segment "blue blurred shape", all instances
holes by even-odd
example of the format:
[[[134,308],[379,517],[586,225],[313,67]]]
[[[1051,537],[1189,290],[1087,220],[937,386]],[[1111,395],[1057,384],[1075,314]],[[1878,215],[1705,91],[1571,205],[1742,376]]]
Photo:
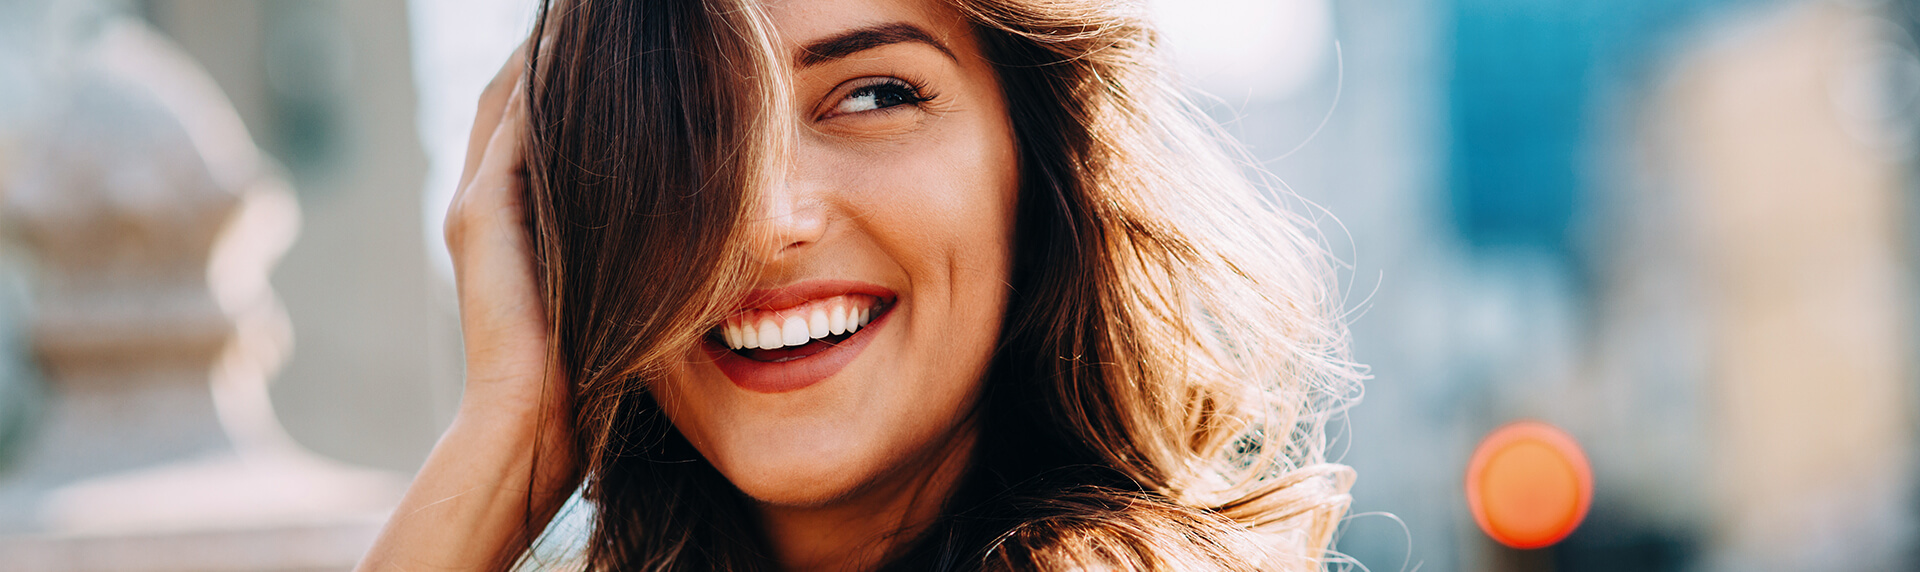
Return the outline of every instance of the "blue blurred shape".
[[[1449,0],[1453,17],[1452,73],[1447,88],[1449,130],[1448,161],[1451,219],[1460,235],[1474,248],[1524,247],[1575,258],[1572,230],[1580,221],[1595,183],[1586,171],[1605,115],[1597,104],[1609,85],[1641,85],[1649,73],[1648,65],[1683,24],[1705,9],[1741,2],[1737,0]]]

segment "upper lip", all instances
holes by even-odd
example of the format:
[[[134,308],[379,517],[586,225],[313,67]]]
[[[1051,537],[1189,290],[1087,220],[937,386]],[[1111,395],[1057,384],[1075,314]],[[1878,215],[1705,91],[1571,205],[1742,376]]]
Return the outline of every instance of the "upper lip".
[[[747,309],[780,310],[798,306],[812,300],[848,294],[861,294],[870,295],[885,301],[890,301],[896,296],[893,291],[875,284],[854,280],[826,279],[815,279],[798,282],[781,287],[755,290],[746,293],[731,312],[736,313]]]

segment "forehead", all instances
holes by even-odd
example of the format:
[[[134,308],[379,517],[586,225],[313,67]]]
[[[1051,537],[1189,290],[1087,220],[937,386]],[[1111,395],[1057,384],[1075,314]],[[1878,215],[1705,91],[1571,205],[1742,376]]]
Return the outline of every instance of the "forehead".
[[[968,26],[964,18],[950,6],[938,0],[768,0],[763,4],[784,49],[791,52],[818,41],[858,28],[900,23],[920,28],[945,45],[960,49],[966,44]]]

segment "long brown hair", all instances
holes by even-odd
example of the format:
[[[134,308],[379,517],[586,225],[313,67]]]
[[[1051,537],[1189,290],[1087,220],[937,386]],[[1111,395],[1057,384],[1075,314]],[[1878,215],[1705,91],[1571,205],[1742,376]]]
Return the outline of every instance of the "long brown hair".
[[[1041,569],[1112,566],[1141,569],[1314,569],[1325,563],[1332,534],[1349,501],[1350,469],[1326,463],[1324,426],[1357,392],[1362,370],[1350,362],[1332,268],[1308,224],[1248,181],[1228,139],[1183,96],[1171,77],[1140,5],[1110,0],[950,0],[972,23],[987,58],[996,65],[1015,128],[1021,174],[1012,298],[976,415],[982,436],[967,476],[937,521],[895,551],[887,567],[898,569]],[[749,503],[667,423],[647,390],[673,357],[721,318],[731,293],[754,278],[741,248],[761,178],[782,150],[783,76],[767,21],[753,1],[548,0],[530,42],[529,224],[555,342],[553,354],[575,390],[575,435],[594,521],[581,564],[590,569],[748,570],[774,568]]]

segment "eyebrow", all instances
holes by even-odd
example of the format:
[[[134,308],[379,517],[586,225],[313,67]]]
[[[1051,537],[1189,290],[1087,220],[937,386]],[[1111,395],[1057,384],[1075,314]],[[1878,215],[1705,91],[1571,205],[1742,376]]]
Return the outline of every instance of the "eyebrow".
[[[899,43],[922,43],[938,49],[951,59],[958,60],[948,47],[922,28],[903,22],[895,22],[854,29],[809,43],[798,50],[794,58],[799,67],[810,67],[832,60],[841,59],[862,51]]]

